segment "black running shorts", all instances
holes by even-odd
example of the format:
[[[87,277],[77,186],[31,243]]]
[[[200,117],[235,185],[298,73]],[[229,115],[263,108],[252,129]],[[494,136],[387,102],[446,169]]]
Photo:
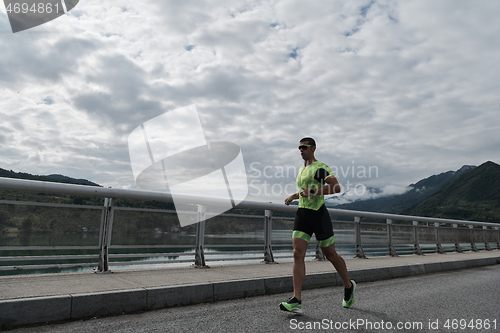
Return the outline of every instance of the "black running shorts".
[[[299,238],[303,239],[309,243],[311,235],[314,233],[320,247],[325,247],[334,243],[334,235],[332,223],[329,213],[324,204],[317,211],[305,208],[298,208],[295,219],[294,224],[293,238]]]

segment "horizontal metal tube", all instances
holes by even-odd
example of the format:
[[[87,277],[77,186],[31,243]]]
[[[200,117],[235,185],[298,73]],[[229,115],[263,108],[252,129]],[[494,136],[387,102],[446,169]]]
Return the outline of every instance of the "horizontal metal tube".
[[[99,250],[99,246],[0,246],[0,250],[4,251],[5,250],[15,251],[34,250],[48,250],[46,251],[53,250]]]
[[[14,256],[0,257],[0,261],[24,261],[35,260],[39,261],[56,260],[69,260],[92,259],[98,259],[100,255],[97,254],[93,255],[71,255],[49,256]]]
[[[205,247],[205,256],[216,255],[236,254],[240,255],[241,254],[259,254],[263,252],[261,251],[243,251],[233,252],[229,251],[213,252],[209,252]]]
[[[17,270],[30,270],[51,269],[71,268],[88,267],[95,267],[98,265],[95,263],[80,263],[78,264],[58,264],[36,265],[32,265],[10,266],[0,266],[0,271]]]
[[[191,259],[184,259],[182,260],[171,260],[151,261],[147,262],[141,261],[133,262],[135,261],[127,262],[109,262],[109,266],[118,266],[147,265],[165,264],[174,263],[191,263],[194,261]]]
[[[226,261],[245,260],[262,260],[264,259],[263,256],[258,256],[260,257],[250,257],[232,258],[227,257],[223,258],[205,258],[206,261]]]
[[[181,249],[183,248],[190,249],[194,248],[194,244],[192,245],[170,245],[167,244],[163,245],[113,245],[109,246],[109,249],[139,249],[160,248],[177,248]]]
[[[109,258],[141,258],[148,257],[146,258],[161,257],[171,257],[176,256],[174,257],[189,256],[193,256],[195,252],[190,252],[188,253],[147,253],[141,254],[137,253],[133,254],[109,254]],[[143,263],[148,263],[148,261],[143,261]]]
[[[67,208],[86,209],[90,209],[101,210],[104,208],[101,206],[84,205],[66,204],[47,203],[41,202],[32,202],[16,201],[4,200],[0,200],[0,204],[13,205],[34,206],[50,207],[61,208]]]
[[[0,189],[34,192],[50,193],[108,198],[117,198],[143,200],[150,200],[162,202],[174,202],[171,193],[123,189],[108,188],[92,186],[47,182],[0,177]],[[344,210],[329,208],[330,215],[349,216],[363,218],[391,219],[393,220],[414,221],[434,223],[461,224],[466,225],[498,227],[498,224],[494,223],[422,217],[382,213],[378,213],[358,211]],[[283,204],[277,204],[247,201],[243,201],[236,207],[239,208],[294,212],[298,207],[294,205],[287,206]],[[176,203],[224,206],[228,203],[226,200],[211,198],[176,195]]]

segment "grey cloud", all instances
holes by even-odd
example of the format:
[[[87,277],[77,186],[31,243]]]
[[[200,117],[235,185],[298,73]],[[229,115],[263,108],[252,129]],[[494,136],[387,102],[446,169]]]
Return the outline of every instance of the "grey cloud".
[[[162,97],[167,100],[172,101],[180,105],[184,105],[192,104],[194,101],[206,99],[226,101],[239,102],[242,96],[246,91],[248,80],[245,76],[244,70],[236,68],[232,71],[231,68],[218,68],[214,69],[208,69],[199,77],[195,76],[189,81],[183,84],[177,85],[172,85],[166,84],[159,88],[152,88],[152,92]]]
[[[24,80],[28,79],[43,82],[56,82],[61,80],[62,76],[73,73],[79,67],[81,59],[98,48],[100,44],[92,39],[74,38],[62,38],[53,45],[47,44],[43,46],[43,41],[38,40],[36,35],[31,34],[23,35],[16,34],[4,36],[0,40],[0,49],[2,49],[2,54],[0,57],[0,83],[2,81],[10,87],[14,85],[21,85]]]
[[[130,60],[122,55],[117,54],[110,56],[104,56],[99,59],[98,68],[95,69],[96,74],[88,75],[86,80],[101,85],[110,90],[115,97],[115,95],[120,99],[134,99],[138,97],[144,89],[146,85],[144,81],[146,77],[146,72]]]
[[[73,97],[73,101],[76,107],[89,113],[95,116],[104,124],[112,125],[125,124],[126,126],[125,131],[130,131],[137,126],[152,116],[162,112],[161,103],[157,100],[149,100],[142,96],[149,91],[149,85],[145,82],[147,73],[130,60],[120,55],[106,56],[100,59],[98,66],[93,74],[87,76],[87,82],[100,86],[103,91],[87,91],[78,93]]]
[[[85,93],[75,96],[73,100],[75,107],[88,113],[94,116],[100,125],[109,129],[106,129],[121,134],[126,134],[145,121],[153,116],[166,111],[161,109],[161,104],[155,101],[150,101],[142,99],[120,99],[112,94],[95,92],[97,93]],[[118,125],[124,125],[124,128]]]
[[[184,34],[191,32],[212,19],[206,12],[214,5],[208,1],[204,1],[202,2],[194,0],[178,1],[172,0],[174,1],[150,1],[148,5],[154,7],[153,12],[157,13],[161,17],[163,22],[165,25],[162,30],[172,31],[172,32]]]

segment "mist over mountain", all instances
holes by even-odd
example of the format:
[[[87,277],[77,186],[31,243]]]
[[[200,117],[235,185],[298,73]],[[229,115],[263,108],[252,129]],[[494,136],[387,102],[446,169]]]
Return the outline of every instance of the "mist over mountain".
[[[367,200],[361,200],[346,204],[332,205],[332,201],[326,200],[327,206],[340,209],[354,210],[396,214],[406,209],[415,205],[425,199],[431,196],[440,190],[445,186],[462,175],[467,173],[476,168],[475,166],[465,165],[455,171],[449,171],[423,179],[414,184],[410,184],[407,191],[401,194],[395,194]],[[367,189],[376,194],[378,189]]]

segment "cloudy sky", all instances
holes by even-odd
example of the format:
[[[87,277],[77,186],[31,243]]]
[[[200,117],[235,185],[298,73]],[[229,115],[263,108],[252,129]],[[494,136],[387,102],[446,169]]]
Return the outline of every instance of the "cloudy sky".
[[[13,34],[4,6],[0,4],[0,168],[41,175],[56,174],[88,179],[104,186],[136,188],[128,147],[128,136],[140,125],[169,111],[195,104],[207,141],[225,141],[240,145],[248,177],[249,199],[279,202],[292,190],[296,172],[302,163],[297,147],[300,137],[313,136],[318,144],[316,157],[331,166],[344,188],[352,191],[358,185],[382,188],[385,194],[402,192],[410,184],[434,174],[458,169],[463,165],[479,165],[489,160],[499,163],[500,131],[500,1],[366,1],[218,0],[208,1],[168,0],[116,1],[83,0],[68,14],[46,24]]]

